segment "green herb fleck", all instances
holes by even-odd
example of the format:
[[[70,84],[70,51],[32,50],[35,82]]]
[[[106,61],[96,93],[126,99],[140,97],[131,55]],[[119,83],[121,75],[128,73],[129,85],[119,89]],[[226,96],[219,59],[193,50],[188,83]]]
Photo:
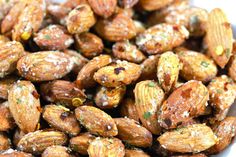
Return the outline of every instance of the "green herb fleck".
[[[51,36],[47,34],[45,36],[44,34],[44,38],[48,40],[52,39],[51,38]]]
[[[155,87],[155,83],[151,81],[151,82],[148,83],[148,86],[151,87]]]
[[[19,98],[16,99],[17,103],[18,104],[19,104],[23,101]]]
[[[164,33],[160,34],[161,37],[165,39],[166,37],[167,39],[167,35]]]
[[[230,58],[231,53],[229,48],[228,47],[225,51],[225,54],[227,58]]]
[[[201,61],[201,66],[205,67],[206,69],[209,65],[210,64],[204,61]]]
[[[145,112],[143,116],[143,118],[147,120],[148,119],[151,117],[151,113],[149,112]]]
[[[223,90],[219,89],[216,90],[218,94],[222,94],[223,92]]]

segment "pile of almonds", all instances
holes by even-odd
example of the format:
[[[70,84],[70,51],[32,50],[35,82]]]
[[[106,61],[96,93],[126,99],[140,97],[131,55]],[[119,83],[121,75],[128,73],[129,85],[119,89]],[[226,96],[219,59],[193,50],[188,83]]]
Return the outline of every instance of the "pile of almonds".
[[[236,43],[233,38],[231,26],[222,10],[218,8],[214,9],[210,12],[200,8],[189,6],[188,0],[68,0],[63,3],[56,3],[49,0],[0,0],[0,148],[0,157],[30,157],[34,156],[51,157],[77,157],[81,156],[100,157],[148,157],[152,156],[177,157],[204,157],[221,152],[230,144],[236,132],[236,117],[227,116],[228,112],[236,97]]]

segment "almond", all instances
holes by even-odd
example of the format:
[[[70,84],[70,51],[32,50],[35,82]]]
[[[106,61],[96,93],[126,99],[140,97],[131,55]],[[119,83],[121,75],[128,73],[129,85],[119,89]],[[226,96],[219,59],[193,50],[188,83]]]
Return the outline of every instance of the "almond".
[[[40,116],[40,104],[39,95],[36,90],[34,86],[31,82],[27,81],[18,81],[9,91],[8,99],[9,107],[9,108],[16,123],[20,129],[26,133],[36,131]]]
[[[11,149],[7,149],[9,150],[4,151],[1,153],[1,157],[33,157],[31,154],[23,152],[18,151]]]
[[[149,54],[155,54],[162,53],[165,51],[171,50],[171,49],[180,45],[188,38],[189,34],[188,30],[183,26],[178,26],[180,25],[162,23],[151,27],[146,30],[142,33],[137,36],[136,39],[136,43],[140,49],[140,50],[148,53]]]
[[[91,6],[93,10],[96,14],[105,18],[107,18],[113,14],[115,10],[117,4],[117,0],[88,0],[89,5]]]
[[[207,105],[208,105],[207,102],[209,98],[209,93],[207,89],[202,83],[198,81],[193,80],[188,82],[187,82],[172,92],[170,96],[165,100],[160,109],[159,114],[158,120],[161,126],[167,129],[175,128],[183,122],[198,116],[203,115],[205,114]]]
[[[44,157],[53,157],[51,156],[56,157],[71,157],[71,155],[69,153],[69,149],[67,147],[61,146],[49,146],[51,147],[47,147],[44,151],[41,156]]]
[[[139,77],[141,73],[141,68],[139,65],[125,61],[120,61],[118,60],[115,64],[107,66],[104,67],[99,69],[93,76],[94,80],[103,86],[108,87],[114,87],[122,85],[128,85],[137,80]]]
[[[125,157],[150,157],[150,156],[141,150],[139,149],[125,149]]]
[[[90,133],[86,132],[87,133],[83,133],[78,136],[74,137],[70,139],[70,147],[72,150],[84,155],[88,155],[88,152],[87,151],[90,143],[94,138],[95,140],[95,136],[91,135]]]
[[[7,135],[4,133],[0,132],[0,151],[3,151],[9,149],[11,147],[11,143],[10,139],[8,139]]]
[[[67,74],[72,70],[74,63],[69,55],[60,52],[54,51],[43,51],[35,53],[29,54],[28,54],[23,57],[19,60],[17,64],[17,68],[21,76],[22,76],[29,80],[34,81],[47,81],[61,78]]]
[[[140,0],[139,3],[139,4],[144,10],[151,11],[159,9],[166,6],[175,0],[163,0],[159,1],[147,0]]]
[[[130,98],[126,98],[121,102],[120,107],[121,105],[120,112],[121,116],[123,117],[127,117],[131,119],[134,119],[135,121],[139,121],[139,117],[137,112],[134,99]]]
[[[116,108],[118,106],[122,99],[126,91],[126,87],[124,86],[119,86],[115,88],[110,88],[102,87],[98,88],[97,92],[94,99],[95,99],[95,102],[98,107],[104,109],[112,108]]]
[[[14,128],[15,124],[14,126],[15,123],[11,113],[9,109],[9,106],[7,101],[5,102],[0,104],[0,120],[1,124],[0,127],[0,131],[7,131]]]
[[[91,27],[95,24],[96,20],[94,16],[93,12],[90,7],[90,6],[86,4],[83,4],[79,5],[69,13],[66,23],[68,31],[72,34],[76,34],[76,33],[80,34],[80,33],[88,31],[90,28]]]
[[[95,27],[95,29],[99,36],[100,36],[106,40],[111,41],[120,41],[129,39],[133,38],[136,34],[136,28],[132,19],[126,15],[122,14],[123,13],[119,13],[107,19],[99,19],[96,24]],[[120,27],[121,26],[123,27]]]
[[[157,115],[160,107],[164,99],[164,93],[162,89],[160,88],[156,82],[149,80],[145,80],[147,81],[142,81],[136,84],[134,91],[135,99],[135,103],[136,109],[138,113],[139,118],[143,126],[153,133],[154,134],[158,134],[161,132],[161,128],[157,120]]]
[[[236,80],[236,70],[235,72],[236,66],[236,56],[234,53],[230,60],[228,67],[228,74],[235,82]]]
[[[92,87],[96,85],[96,83],[93,79],[93,76],[96,71],[101,68],[111,63],[112,61],[111,57],[108,55],[101,55],[97,57],[95,57],[91,60],[79,71],[76,82],[76,85],[81,88],[87,88]]]
[[[216,144],[217,140],[217,139],[210,127],[207,126],[203,124],[193,124],[195,125],[190,125],[184,128],[182,128],[175,130],[166,132],[156,139],[160,142],[161,146],[167,149],[168,150],[175,152],[187,153],[194,152],[200,152],[205,150]]]
[[[216,63],[222,68],[226,67],[225,66],[228,62],[232,53],[233,43],[233,35],[231,26],[225,14],[221,9],[217,8],[215,9],[213,9],[209,14],[209,15],[207,23],[207,28],[206,43],[210,54],[213,58]]]
[[[5,43],[10,41],[9,38],[3,35],[0,35],[0,45],[4,44]]]
[[[63,145],[67,142],[67,138],[65,134],[58,131],[40,130],[30,133],[29,133],[22,137],[18,144],[17,145],[17,149],[18,149],[25,152],[36,154],[42,153],[46,148],[55,145]]]
[[[107,137],[115,136],[119,133],[118,132],[115,122],[110,115],[109,115],[103,111],[95,107],[91,106],[81,106],[75,109],[75,113],[76,117],[79,121],[89,132],[93,134],[102,136]],[[93,115],[92,117],[90,116]],[[94,123],[95,122],[97,123]]]
[[[6,76],[8,77],[4,77],[3,79],[0,79],[0,99],[2,99],[6,100],[8,97],[8,92],[11,87],[14,83],[15,82],[16,82],[18,78],[14,76]]]
[[[54,128],[69,134],[73,136],[78,135],[80,131],[80,127],[73,112],[70,112],[70,110],[62,106],[52,105],[46,105],[42,114],[42,117]]]
[[[116,138],[95,138],[90,144],[88,149],[88,153],[90,157],[100,157],[104,156],[119,157],[124,157],[125,153],[125,149],[124,146],[120,140]]]
[[[116,124],[118,129],[118,135],[119,139],[120,139],[131,145],[139,147],[148,147],[152,145],[152,133],[148,131],[145,127],[140,126],[138,122],[132,119],[126,118],[114,118]]]
[[[24,49],[20,42],[13,41],[9,41],[11,42],[7,42],[1,45],[0,50],[0,78],[2,78],[11,73],[15,70],[16,70],[16,64],[18,60],[22,57],[24,53]]]
[[[124,8],[131,8],[136,4],[137,4],[139,0],[118,0],[119,7],[120,6]]]

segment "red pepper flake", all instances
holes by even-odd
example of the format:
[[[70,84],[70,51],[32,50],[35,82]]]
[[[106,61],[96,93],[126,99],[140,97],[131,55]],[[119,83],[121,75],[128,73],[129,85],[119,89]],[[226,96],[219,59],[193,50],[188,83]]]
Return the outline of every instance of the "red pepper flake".
[[[186,89],[185,91],[182,91],[181,96],[184,98],[189,98],[190,97],[190,93],[192,89],[193,88],[188,88],[190,89]]]
[[[177,26],[173,26],[173,30],[178,31],[179,31],[179,27]]]
[[[231,28],[231,24],[227,22],[224,22],[223,24],[227,29]]]
[[[123,67],[119,67],[114,69],[114,73],[117,75],[122,71],[126,69]]]
[[[32,94],[36,99],[40,99],[39,98],[40,95],[36,92],[38,91],[33,91]]]

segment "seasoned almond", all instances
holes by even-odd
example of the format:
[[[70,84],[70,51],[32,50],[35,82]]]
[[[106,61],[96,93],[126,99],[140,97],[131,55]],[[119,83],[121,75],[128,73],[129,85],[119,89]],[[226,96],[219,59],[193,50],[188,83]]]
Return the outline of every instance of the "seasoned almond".
[[[209,98],[209,93],[207,89],[202,83],[198,81],[193,80],[187,82],[172,92],[170,96],[165,100],[160,109],[159,114],[158,120],[161,126],[167,129],[175,128],[183,122],[198,116],[206,114],[207,102]]]
[[[167,52],[163,53],[160,57],[158,62],[157,71],[157,75],[160,86],[161,85],[165,92],[168,92],[174,88],[176,84],[178,79],[179,71],[181,67],[180,61],[177,55],[170,51]]]
[[[21,150],[22,151],[35,154],[39,154],[43,152],[46,148],[55,145],[64,145],[67,141],[67,137],[64,133],[57,131],[50,131],[44,130],[40,130],[30,133],[29,133],[23,136],[17,145],[17,149]]]
[[[3,157],[33,157],[32,154],[27,153],[19,151],[13,150],[14,149],[9,149],[7,150],[2,152],[0,156]]]
[[[234,117],[226,117],[223,121],[213,124],[212,129],[213,131],[216,135],[219,140],[216,144],[206,151],[211,154],[215,154],[220,152],[226,148],[232,141],[235,135],[236,131],[235,132],[236,126],[236,118]]]
[[[142,81],[136,84],[134,91],[135,99],[135,103],[136,109],[138,113],[139,118],[141,121],[142,125],[154,134],[159,134],[161,130],[161,128],[157,120],[157,115],[162,102],[163,102],[164,98],[164,93],[162,89],[160,88],[156,82],[149,80],[145,80],[147,81]]]
[[[212,59],[209,58],[205,55],[201,53],[189,50],[179,50],[181,51],[176,50],[178,51],[177,53],[181,62],[183,66],[181,70],[180,71],[180,76],[184,78],[186,80],[196,80],[204,82],[208,82],[216,76],[217,72],[217,67]]]
[[[188,38],[189,34],[188,30],[183,26],[178,26],[180,25],[162,23],[149,28],[142,33],[137,36],[136,39],[136,43],[140,49],[140,50],[148,53],[149,54],[156,54],[161,53],[165,51],[171,50],[171,49],[180,45]]]
[[[34,36],[34,40],[39,47],[44,50],[63,50],[69,47],[74,41],[71,35],[68,34],[65,28],[59,25],[50,25],[45,28],[41,30]]]
[[[41,84],[40,88],[40,92],[42,96],[46,101],[56,103],[62,104],[71,108],[77,107],[81,105],[85,102],[86,96],[84,93],[84,92],[77,88],[75,84],[71,82],[63,80],[55,80],[55,81],[43,84]],[[77,100],[77,103],[74,103],[75,100]]]
[[[120,107],[121,105],[120,112],[121,116],[131,118],[129,119],[134,119],[135,121],[139,121],[139,117],[137,112],[134,99],[130,98],[125,98],[121,103]]]
[[[99,87],[98,89],[94,99],[96,104],[99,108],[105,109],[110,108],[116,108],[118,106],[122,99],[126,91],[126,87],[124,86],[119,86],[115,88]]]
[[[69,153],[69,149],[67,147],[61,146],[49,146],[51,147],[47,147],[44,151],[41,156],[44,157],[71,157],[71,155]]]
[[[76,34],[76,33],[80,34],[80,33],[88,31],[90,28],[91,27],[95,24],[96,20],[94,16],[93,12],[90,7],[89,5],[85,4],[81,4],[71,11],[68,16],[67,19],[66,23],[68,31],[72,34]]]
[[[18,78],[14,76],[8,76],[6,77],[5,77],[1,79],[0,80],[0,99],[5,99],[5,101],[8,97],[8,92],[11,87],[14,83],[15,82],[16,82]]]
[[[205,150],[216,144],[217,140],[217,138],[214,134],[210,127],[207,126],[203,124],[193,124],[195,125],[190,125],[186,127],[171,131],[166,132],[160,136],[157,140],[160,142],[161,146],[167,149],[168,150],[175,152],[187,153],[194,152],[200,152]]]
[[[140,22],[141,21],[134,20],[134,22],[136,29],[136,34],[139,34],[144,32],[146,28],[145,29],[144,23]]]
[[[226,116],[228,112],[231,105],[233,104],[236,97],[236,85],[233,81],[232,79],[225,75],[221,75],[221,76],[214,78],[209,84],[207,88],[208,88],[210,95],[210,104],[214,109],[214,117],[218,120],[223,120]]]
[[[166,6],[172,2],[175,0],[160,0],[162,1],[155,0],[157,1],[149,0],[139,0],[139,4],[144,10],[151,11],[159,9]]]
[[[31,82],[27,81],[18,81],[9,91],[8,100],[9,108],[16,123],[20,129],[26,133],[36,131],[40,116],[40,104],[39,95],[36,90],[34,86]]]
[[[114,57],[118,58],[119,59],[129,61],[135,63],[140,63],[147,58],[145,56],[141,51],[138,50],[136,46],[132,44],[128,41],[120,41],[122,42],[117,42],[113,45],[112,50]]]
[[[88,155],[88,152],[87,151],[90,143],[94,138],[95,140],[95,136],[94,136],[91,134],[87,132],[88,133],[83,133],[77,136],[70,139],[70,147],[72,150],[77,152],[83,155]]]
[[[232,53],[233,39],[233,35],[231,26],[225,14],[221,9],[217,8],[215,9],[213,9],[209,14],[208,20],[207,23],[207,28],[206,43],[210,54],[218,65],[222,68],[226,67],[225,66],[228,62]]]
[[[27,1],[27,6],[22,10],[20,15],[18,18],[17,22],[14,26],[12,33],[12,39],[18,41],[25,41],[29,40],[33,33],[37,32],[39,29],[42,23],[44,17],[45,11],[45,1],[43,0],[37,0],[35,1]]]
[[[74,63],[69,55],[60,52],[54,51],[43,51],[35,53],[29,54],[28,54],[24,56],[19,60],[17,64],[17,68],[21,76],[25,77],[27,79],[33,81],[47,81],[61,78],[67,74],[72,70]]]
[[[0,132],[0,151],[3,151],[9,149],[11,146],[11,141],[10,140],[5,133]]]
[[[62,106],[52,105],[46,105],[42,114],[42,117],[54,128],[69,134],[73,136],[78,135],[80,131],[80,127],[73,112],[70,112],[70,110]]]
[[[189,155],[183,155],[171,156],[172,157],[207,157],[205,154],[201,153],[197,154]]]
[[[115,11],[116,6],[117,4],[117,0],[88,0],[89,5],[91,6],[93,10],[96,14],[105,18],[107,18],[112,15]]]
[[[150,156],[141,150],[139,149],[125,149],[125,157],[150,157]]]
[[[77,49],[80,53],[86,57],[91,58],[97,56],[102,53],[104,46],[102,41],[99,37],[94,34],[87,32],[80,34],[76,34],[75,37],[75,42]]]
[[[123,14],[123,13],[119,13],[107,19],[99,19],[96,24],[95,27],[95,29],[99,36],[100,36],[106,40],[111,41],[120,41],[129,39],[133,38],[136,34],[136,28],[132,19],[126,15]],[[121,26],[123,27],[120,27]]]
[[[12,41],[8,42],[1,44],[0,49],[0,78],[2,78],[11,73],[15,70],[16,70],[16,64],[18,60],[22,57],[24,53],[24,49],[21,43],[15,41]]]
[[[112,61],[111,57],[108,55],[101,55],[97,57],[95,57],[91,60],[79,71],[76,82],[76,85],[81,88],[87,88],[95,86],[96,82],[93,80],[93,76],[96,71],[101,68],[111,63]]]
[[[118,0],[119,7],[120,6],[124,8],[131,8],[136,4],[137,4],[139,0]]]
[[[81,106],[75,109],[75,113],[76,117],[79,121],[89,132],[93,134],[102,136],[107,137],[115,136],[119,133],[118,132],[115,122],[110,115],[109,115],[103,111],[95,107],[91,106]],[[92,114],[92,118],[91,116]],[[95,122],[97,123],[94,123]]]
[[[139,147],[148,147],[152,145],[152,133],[148,131],[145,127],[140,126],[138,122],[132,119],[126,118],[114,118],[116,124],[118,129],[118,138],[131,145]]]
[[[90,157],[100,157],[104,156],[119,157],[124,157],[125,153],[125,149],[124,146],[120,140],[116,138],[99,138],[99,137],[95,139],[90,143],[88,150],[88,153]]]
[[[5,102],[0,104],[0,120],[1,124],[0,127],[0,131],[7,131],[11,129],[13,129],[15,123],[11,113],[9,109],[9,106],[7,101]]]
[[[141,68],[139,65],[125,61],[122,61],[118,60],[115,64],[101,68],[95,73],[93,77],[95,81],[102,85],[106,87],[114,87],[122,85],[128,85],[137,80],[139,77],[141,73]]]

